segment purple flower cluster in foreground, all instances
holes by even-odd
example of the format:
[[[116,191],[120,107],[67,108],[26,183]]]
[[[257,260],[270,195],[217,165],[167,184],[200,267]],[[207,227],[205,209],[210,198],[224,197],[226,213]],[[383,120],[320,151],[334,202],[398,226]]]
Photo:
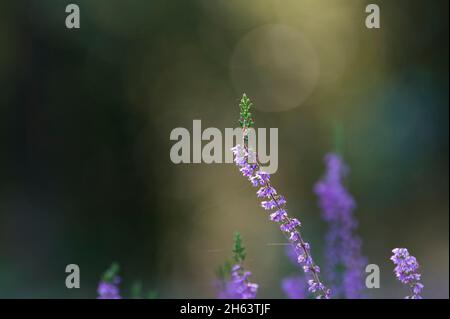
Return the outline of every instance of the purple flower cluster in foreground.
[[[367,263],[366,258],[361,255],[361,240],[355,233],[357,226],[357,222],[354,216],[353,212],[356,206],[354,200],[342,183],[342,179],[346,176],[348,170],[339,155],[331,153],[325,157],[326,173],[324,177],[315,185],[314,190],[319,199],[319,205],[322,211],[323,219],[328,223],[329,227],[326,237],[326,262],[325,273],[332,286],[333,295],[353,299],[362,297],[362,291],[364,288],[364,268]]]
[[[410,255],[406,248],[396,248],[392,250],[393,256],[390,258],[396,266],[394,270],[396,276],[398,280],[404,284],[408,285],[411,289],[412,294],[404,298],[408,299],[422,299],[421,295],[424,285],[420,282],[421,278],[421,274],[419,272],[419,265],[415,257]]]
[[[219,292],[219,299],[255,299],[258,289],[258,284],[249,282],[248,278],[252,275],[250,271],[244,271],[241,265],[237,264],[232,267],[231,272],[231,278],[225,285],[224,289]]]
[[[243,175],[248,178],[254,187],[260,187],[257,193],[258,198],[264,199],[261,203],[262,207],[269,212],[270,219],[275,222],[280,224],[280,228],[289,241],[292,245],[297,255],[297,261],[302,267],[305,273],[310,274],[310,280],[308,280],[308,290],[312,293],[316,294],[317,298],[329,298],[330,294],[330,290],[322,284],[319,278],[320,269],[314,262],[311,256],[310,249],[310,245],[302,239],[299,229],[301,225],[300,221],[294,218],[289,217],[285,208],[286,200],[283,196],[279,194],[271,184],[269,174],[261,170],[258,162],[256,153],[248,148],[246,144],[245,127],[244,130],[244,146],[238,144],[231,149],[234,155],[234,160]]]
[[[111,281],[103,281],[105,280],[100,281],[97,291],[98,295],[97,299],[121,299],[121,298],[118,285],[119,285],[120,281],[120,277],[116,277]]]

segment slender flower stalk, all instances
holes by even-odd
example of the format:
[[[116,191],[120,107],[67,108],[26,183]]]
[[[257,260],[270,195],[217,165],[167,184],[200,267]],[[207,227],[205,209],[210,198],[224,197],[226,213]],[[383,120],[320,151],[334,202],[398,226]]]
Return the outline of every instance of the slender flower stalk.
[[[344,186],[342,180],[348,172],[348,169],[340,156],[334,153],[330,153],[325,157],[326,173],[324,177],[315,185],[314,190],[319,199],[319,205],[322,211],[322,217],[328,223],[329,227],[326,237],[326,261],[325,274],[327,278],[331,283],[334,297],[342,297],[350,299],[354,299],[363,297],[362,292],[364,288],[364,268],[367,263],[366,258],[362,256],[361,249],[361,240],[355,233],[358,224],[353,212],[356,206],[354,199]]]
[[[237,232],[234,237],[233,254],[234,252],[234,265],[230,268],[230,263],[225,263],[225,266],[220,268],[220,284],[218,297],[221,299],[255,299],[258,289],[258,284],[250,282],[249,278],[252,274],[251,272],[244,269],[243,265],[246,255],[245,248],[242,243],[242,236]]]
[[[272,185],[270,179],[270,174],[263,171],[257,155],[248,145],[248,129],[255,125],[250,111],[252,104],[249,98],[244,94],[240,102],[240,118],[239,122],[243,132],[243,145],[238,144],[231,149],[234,155],[234,160],[243,175],[248,178],[254,187],[261,187],[257,192],[258,198],[263,198],[261,205],[264,209],[270,212],[270,219],[280,225],[280,229],[285,236],[292,245],[297,255],[297,261],[302,267],[305,273],[311,277],[308,281],[309,291],[314,294],[320,299],[324,298],[328,299],[331,293],[329,289],[321,282],[319,277],[320,269],[314,262],[310,252],[310,245],[303,240],[300,230],[301,224],[299,220],[290,217],[285,209],[286,199],[281,195],[277,191]]]
[[[119,285],[121,280],[118,274],[119,270],[119,266],[117,263],[113,263],[107,271],[103,275],[98,287],[97,291],[98,295],[97,299],[121,299],[119,288]]]
[[[405,299],[422,299],[421,295],[424,285],[420,282],[421,278],[421,274],[419,272],[419,264],[414,256],[411,256],[406,248],[396,248],[392,250],[393,254],[394,255],[390,258],[395,265],[394,272],[398,280],[404,284],[409,286],[411,290],[411,295],[406,296]]]

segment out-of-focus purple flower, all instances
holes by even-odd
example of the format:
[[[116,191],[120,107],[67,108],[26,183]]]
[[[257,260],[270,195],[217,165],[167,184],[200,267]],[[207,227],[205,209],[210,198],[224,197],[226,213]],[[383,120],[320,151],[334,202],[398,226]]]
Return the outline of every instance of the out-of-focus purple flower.
[[[285,253],[291,262],[292,264],[296,265],[298,261],[298,256],[296,252],[296,251],[292,245],[288,245],[287,247],[286,245]]]
[[[119,288],[120,281],[120,277],[116,277],[111,281],[103,281],[105,280],[100,281],[97,291],[98,295],[97,299],[121,299]]]
[[[303,275],[297,275],[293,276],[286,277],[282,280],[281,285],[282,290],[286,296],[290,299],[306,299],[309,295],[307,287],[307,283]],[[298,265],[299,261],[298,260],[299,256],[297,255],[296,251],[292,245],[286,247],[285,252],[289,259],[293,265]],[[300,261],[301,264],[305,261]]]
[[[333,295],[337,297],[343,297],[352,299],[364,297],[362,293],[364,287],[364,268],[367,263],[366,258],[362,256],[361,249],[361,240],[355,233],[357,226],[357,222],[354,216],[353,212],[356,206],[354,200],[342,183],[342,179],[347,175],[348,169],[343,162],[340,156],[331,152],[325,157],[326,173],[324,177],[315,185],[314,190],[319,199],[319,205],[322,211],[323,219],[328,223],[329,227],[326,237],[326,276],[332,284]]]
[[[231,272],[231,277],[229,281],[225,283],[224,289],[220,290],[218,297],[221,299],[255,299],[258,289],[258,285],[249,281],[249,277],[251,276],[251,272],[244,270],[241,265],[237,264],[232,267]]]
[[[287,277],[282,280],[281,286],[282,290],[286,296],[290,299],[306,299],[308,294],[307,293],[305,288],[307,284],[302,276],[293,276],[291,277]]]
[[[398,280],[404,284],[409,286],[411,290],[412,294],[404,298],[408,299],[422,299],[421,295],[424,285],[420,282],[421,278],[421,274],[419,272],[419,265],[415,257],[410,255],[406,248],[396,248],[392,250],[393,254],[394,255],[390,258],[395,265],[394,272]]]

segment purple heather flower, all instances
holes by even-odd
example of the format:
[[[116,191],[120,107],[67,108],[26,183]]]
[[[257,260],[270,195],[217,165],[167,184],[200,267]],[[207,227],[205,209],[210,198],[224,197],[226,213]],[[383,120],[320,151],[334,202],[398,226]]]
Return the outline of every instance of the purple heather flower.
[[[261,206],[266,210],[270,210],[276,208],[277,206],[277,202],[274,200],[271,200],[267,201],[263,201],[261,202]]]
[[[240,170],[242,174],[250,179],[253,177],[253,174],[256,168],[255,164],[246,164],[242,166]]]
[[[297,262],[300,264],[301,264],[305,263],[306,259],[306,256],[303,254],[299,254],[297,258]]]
[[[100,281],[97,291],[98,295],[97,299],[121,299],[121,298],[118,285],[119,285],[120,281],[120,277],[115,277],[111,282],[104,281],[104,280]]]
[[[296,231],[294,231],[290,233],[289,240],[292,242],[298,242],[300,239],[300,234]]]
[[[262,171],[258,171],[256,175],[263,183],[262,184],[265,182],[268,182],[270,179],[270,174],[266,172]]]
[[[270,174],[269,174],[266,172],[260,170],[249,180],[251,181],[253,186],[265,186],[268,181],[269,183],[270,178]]]
[[[286,200],[284,196],[280,195],[279,195],[276,200],[278,204],[278,206],[284,206],[286,204]]]
[[[290,232],[292,231],[301,225],[300,221],[295,218],[293,218],[288,222],[286,223],[281,225],[280,228],[283,232]]]
[[[304,272],[311,274],[311,279],[308,283],[310,291],[316,294],[318,298],[329,298],[330,294],[330,290],[321,283],[318,275],[321,269],[313,263],[309,250],[309,246],[303,240],[299,231],[301,224],[297,219],[289,217],[285,208],[286,200],[282,195],[279,195],[275,188],[270,184],[270,175],[260,170],[260,164],[256,161],[249,165],[249,158],[255,159],[257,158],[254,152],[248,150],[247,146],[236,145],[232,150],[234,154],[234,160],[236,164],[240,169],[241,173],[251,182],[253,186],[262,186],[257,192],[257,198],[268,198],[261,202],[261,206],[266,210],[270,211],[275,209],[275,212],[270,213],[270,219],[275,222],[280,223],[280,228],[286,236],[291,244],[296,247],[297,261],[304,270]],[[251,169],[247,168],[251,165]]]
[[[257,192],[257,196],[260,198],[265,198],[263,197],[270,198],[271,198],[276,195],[276,191],[273,187],[269,186],[263,186],[265,187],[261,187]]]
[[[279,223],[280,222],[287,217],[287,213],[284,209],[280,209],[274,212],[275,213],[270,214],[270,218],[271,220]]]
[[[361,255],[361,240],[355,233],[357,226],[357,222],[354,216],[353,212],[356,206],[354,200],[342,183],[342,179],[347,175],[348,169],[343,162],[340,156],[336,154],[330,153],[325,157],[326,173],[324,177],[315,185],[314,190],[319,199],[319,205],[322,211],[322,217],[328,223],[329,227],[326,237],[326,276],[331,283],[334,296],[349,298],[354,299],[363,297],[362,292],[364,288],[364,268],[367,263],[366,258]]]
[[[256,187],[260,185],[260,181],[258,177],[256,176],[252,176],[250,179],[250,181],[254,187]]]
[[[252,299],[256,298],[258,288],[257,284],[249,282],[248,278],[251,276],[251,272],[244,270],[241,265],[237,264],[232,267],[231,272],[231,276],[230,280],[226,283],[224,288],[219,294],[219,298],[224,299]]]
[[[406,297],[406,299],[422,299],[421,295],[424,285],[420,282],[421,278],[421,274],[419,272],[419,265],[415,257],[410,255],[406,248],[396,248],[392,250],[393,254],[394,255],[390,258],[395,265],[394,271],[398,280],[404,284],[408,285],[410,287],[412,294]]]
[[[308,281],[308,285],[309,285],[308,291],[312,293],[315,293],[320,290],[325,288],[323,284],[322,283],[318,283],[311,279],[311,280]]]

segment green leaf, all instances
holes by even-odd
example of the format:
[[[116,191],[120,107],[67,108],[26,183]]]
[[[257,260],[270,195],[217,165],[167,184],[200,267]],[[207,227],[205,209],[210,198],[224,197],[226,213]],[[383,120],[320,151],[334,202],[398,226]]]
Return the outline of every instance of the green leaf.
[[[110,267],[106,270],[102,277],[102,280],[106,282],[111,282],[117,277],[120,270],[120,267],[118,263],[117,262],[113,262]]]
[[[148,300],[149,299],[157,299],[158,297],[158,292],[156,290],[152,290],[148,292],[146,296]]]
[[[142,282],[138,281],[137,281],[133,283],[131,290],[131,298],[134,299],[141,299],[142,297]]]

